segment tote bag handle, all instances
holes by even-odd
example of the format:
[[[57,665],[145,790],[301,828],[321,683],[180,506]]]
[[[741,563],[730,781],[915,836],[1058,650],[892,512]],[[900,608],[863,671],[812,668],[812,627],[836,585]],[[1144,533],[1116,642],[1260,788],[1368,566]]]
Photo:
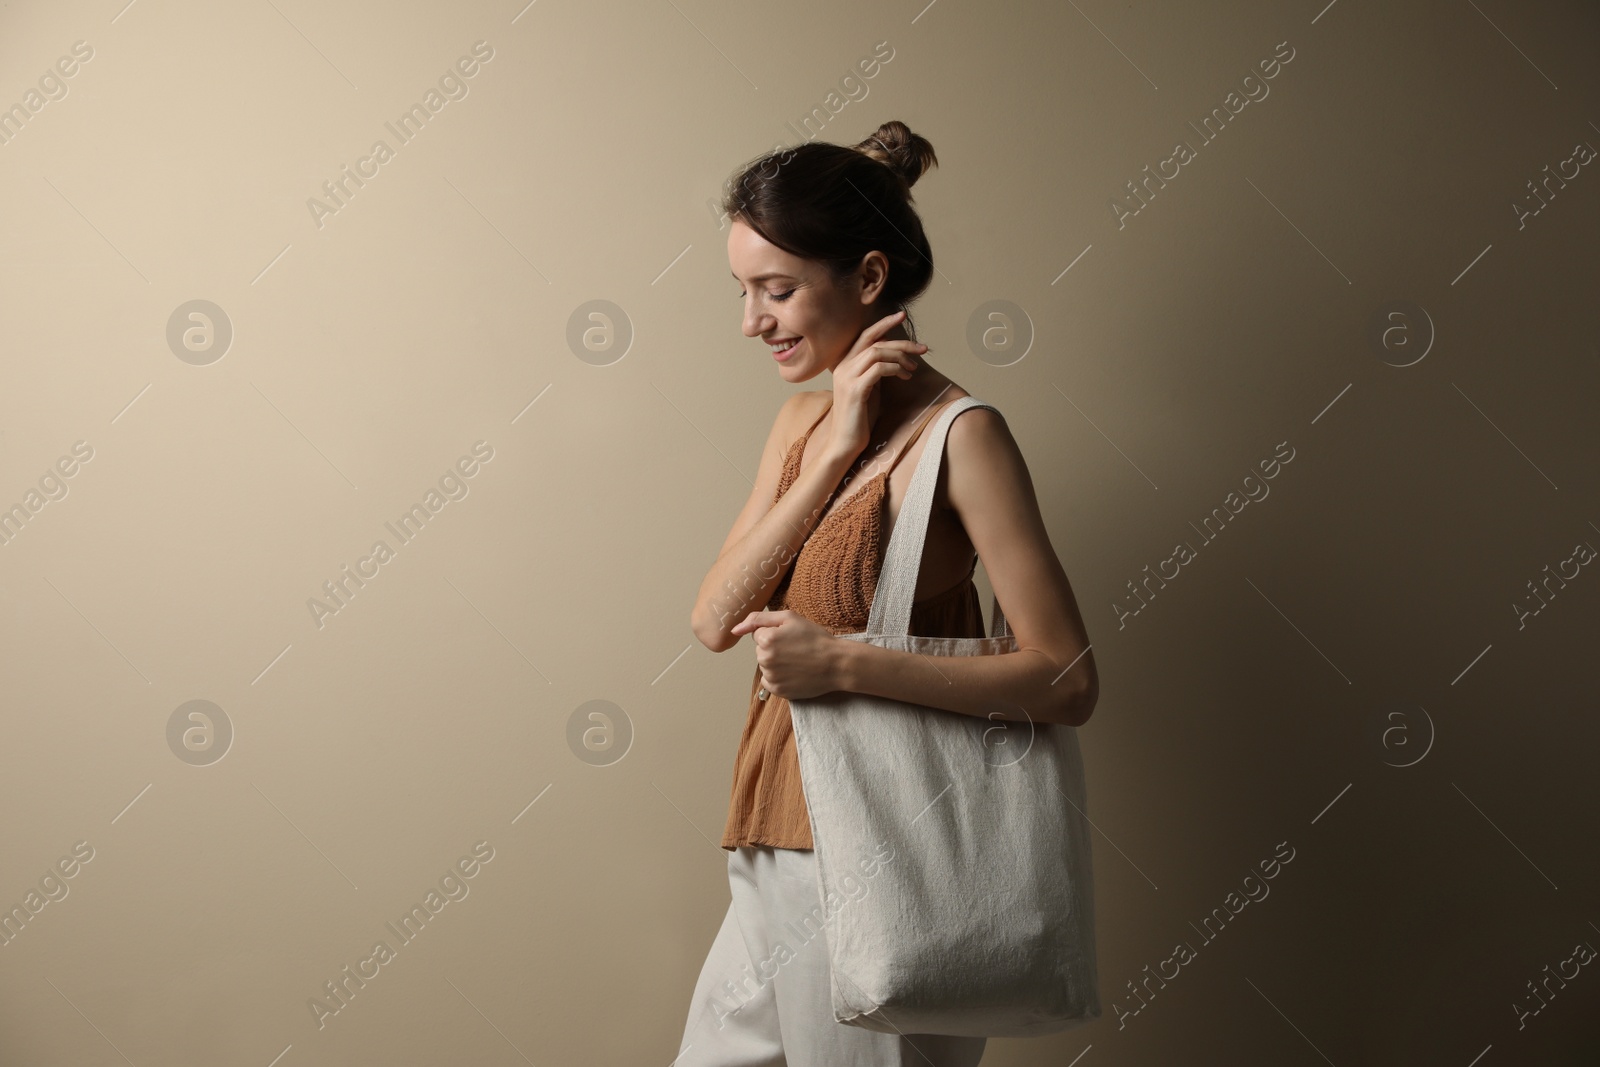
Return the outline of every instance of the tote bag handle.
[[[880,573],[866,631],[868,635],[908,636],[912,605],[948,429],[957,415],[973,406],[999,411],[991,405],[969,396],[948,403],[931,428],[891,534]],[[1004,637],[1011,635],[997,597],[993,601],[991,636]]]

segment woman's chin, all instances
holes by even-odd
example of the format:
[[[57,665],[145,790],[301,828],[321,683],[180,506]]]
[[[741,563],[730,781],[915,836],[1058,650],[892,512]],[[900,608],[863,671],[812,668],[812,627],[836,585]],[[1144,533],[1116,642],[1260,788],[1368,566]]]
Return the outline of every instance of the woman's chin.
[[[809,358],[810,353],[783,362],[776,362],[779,375],[785,381],[792,384],[797,384],[812,379],[821,373],[822,368]]]

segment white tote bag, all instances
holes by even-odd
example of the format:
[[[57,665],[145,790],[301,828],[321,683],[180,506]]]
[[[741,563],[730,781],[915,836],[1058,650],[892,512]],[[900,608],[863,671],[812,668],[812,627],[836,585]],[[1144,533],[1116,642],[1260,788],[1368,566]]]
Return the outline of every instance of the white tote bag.
[[[1056,1032],[1099,1019],[1093,912],[1090,828],[1076,728],[990,719],[863,694],[837,692],[789,702],[818,870],[835,1020],[875,1031],[973,1036],[1037,1036]],[[948,426],[967,407],[994,407],[967,396],[952,402],[933,424],[888,544],[866,631],[839,637],[934,657],[997,655],[1018,650],[995,600],[992,636],[980,639],[908,636],[910,612]]]

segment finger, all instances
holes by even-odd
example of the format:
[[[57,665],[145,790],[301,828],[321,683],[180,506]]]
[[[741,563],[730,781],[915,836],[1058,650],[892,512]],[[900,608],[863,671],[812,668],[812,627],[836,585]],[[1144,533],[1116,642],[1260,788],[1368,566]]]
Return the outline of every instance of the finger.
[[[737,626],[743,626],[750,630],[778,625],[790,613],[783,610],[769,610],[765,609],[752,612],[743,620]]]
[[[756,611],[751,613],[730,629],[730,634],[741,635],[765,625],[769,625],[768,617],[774,613],[763,611]]]
[[[927,347],[918,342],[896,340],[877,342],[867,350],[870,354],[869,358],[879,363],[888,364],[914,369],[918,365],[916,358],[928,351]]]
[[[905,311],[897,311],[873,323],[861,333],[858,339],[858,345],[862,348],[870,346],[901,321],[905,315]]]
[[[909,349],[900,349],[894,353],[894,358],[899,367],[907,371],[913,371],[923,364],[917,361],[918,355],[922,355],[929,348],[923,344],[918,344],[914,341],[914,346]]]
[[[906,365],[897,361],[889,361],[885,360],[875,364],[869,369],[867,373],[876,373],[880,379],[891,377],[909,378],[915,369],[916,364]]]

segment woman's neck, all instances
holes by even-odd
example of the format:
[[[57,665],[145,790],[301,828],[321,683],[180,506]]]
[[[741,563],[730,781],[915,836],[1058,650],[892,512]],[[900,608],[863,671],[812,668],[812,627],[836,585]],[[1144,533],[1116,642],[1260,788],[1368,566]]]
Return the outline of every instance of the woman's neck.
[[[889,419],[897,426],[907,419],[917,417],[947,393],[954,383],[926,362],[925,358],[917,357],[917,365],[910,379],[886,378],[879,384],[879,419]]]

